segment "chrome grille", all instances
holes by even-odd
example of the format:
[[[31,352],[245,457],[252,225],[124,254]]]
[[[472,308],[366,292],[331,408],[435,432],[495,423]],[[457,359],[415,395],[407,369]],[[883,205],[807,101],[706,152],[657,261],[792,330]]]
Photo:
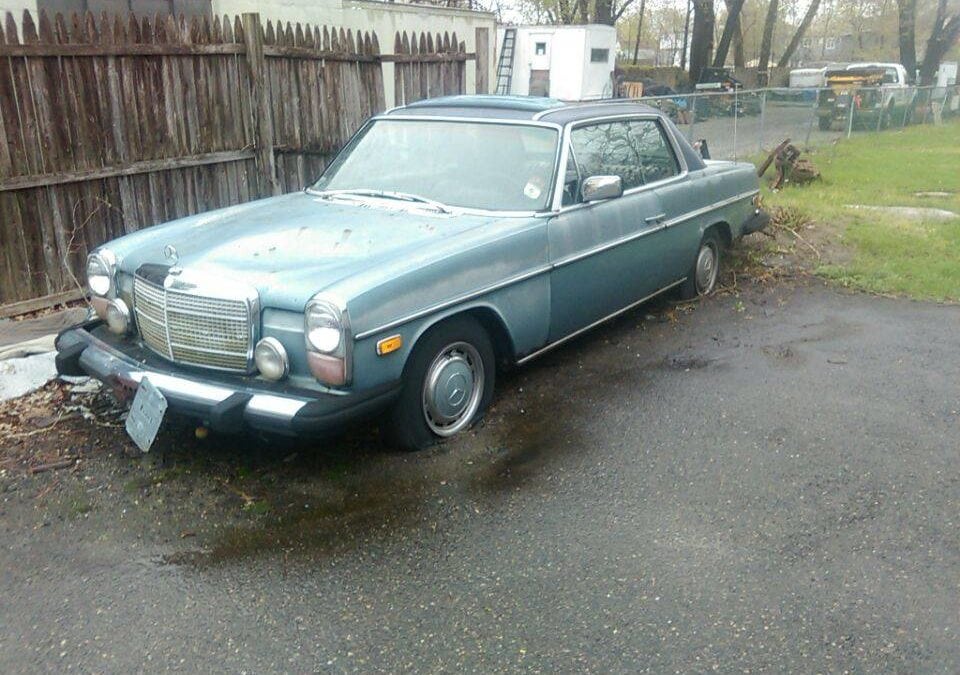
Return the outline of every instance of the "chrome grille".
[[[136,275],[134,282],[134,310],[142,339],[153,351],[175,362],[234,371],[246,372],[250,370],[254,335],[254,324],[251,320],[249,302],[245,299],[210,297],[163,287]]]

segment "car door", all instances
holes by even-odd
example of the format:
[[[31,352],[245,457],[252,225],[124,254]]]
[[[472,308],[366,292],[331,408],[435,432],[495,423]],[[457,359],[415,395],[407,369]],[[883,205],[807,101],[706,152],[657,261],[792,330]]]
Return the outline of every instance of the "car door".
[[[658,196],[662,210],[666,215],[662,230],[657,233],[657,245],[661,275],[658,282],[662,286],[683,278],[689,273],[700,244],[700,220],[689,217],[692,213],[709,204],[719,178],[701,179],[695,185],[691,180],[682,157],[679,153],[669,131],[659,122],[651,121],[636,131],[647,183]]]
[[[624,308],[660,289],[666,277],[661,262],[663,252],[656,236],[666,215],[654,186],[644,180],[634,125],[642,120],[636,118],[620,118],[577,124],[568,133],[566,171],[561,209],[547,226],[551,265],[551,301],[550,342],[559,340]],[[616,175],[621,177],[624,192],[621,197],[589,203],[582,202],[579,187],[586,178],[598,175]]]

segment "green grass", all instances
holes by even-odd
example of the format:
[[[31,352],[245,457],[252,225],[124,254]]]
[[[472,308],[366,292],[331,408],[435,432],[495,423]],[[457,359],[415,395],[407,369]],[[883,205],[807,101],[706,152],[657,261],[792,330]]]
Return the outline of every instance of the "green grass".
[[[897,206],[918,206],[944,209],[960,213],[960,120],[940,127],[919,126],[900,131],[858,135],[829,147],[818,149],[810,155],[822,174],[822,180],[803,187],[789,187],[776,194],[766,193],[765,200],[768,205],[783,207],[806,218],[838,229],[842,243],[853,253],[840,264],[824,264],[816,270],[824,276],[850,286],[870,291],[945,301],[960,301],[960,219],[946,222],[909,220],[889,214],[849,209],[846,205]],[[917,192],[950,192],[946,197],[919,197]]]

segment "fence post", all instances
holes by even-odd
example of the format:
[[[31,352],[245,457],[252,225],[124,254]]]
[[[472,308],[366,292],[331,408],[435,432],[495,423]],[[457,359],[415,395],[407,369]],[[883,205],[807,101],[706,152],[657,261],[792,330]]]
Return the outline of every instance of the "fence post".
[[[475,30],[475,67],[476,71],[475,82],[475,94],[485,94],[489,93],[489,27],[477,27]]]
[[[737,159],[738,126],[739,112],[739,107],[738,90],[735,86],[734,90],[733,129],[733,158],[735,162]]]
[[[855,95],[852,92],[850,95],[850,100],[848,116],[848,121],[846,137],[849,138],[851,137],[853,124]]]
[[[687,107],[688,114],[690,115],[690,127],[688,130],[688,141],[692,143],[694,140],[694,131],[696,124],[697,115],[696,111],[698,96],[692,93],[687,95],[687,100],[691,102]]]
[[[253,126],[255,135],[256,161],[260,174],[262,186],[268,187],[270,194],[277,195],[281,192],[277,178],[273,142],[273,120],[269,86],[266,76],[265,58],[263,48],[263,38],[259,13],[243,13],[242,18],[246,57],[250,73]]]
[[[820,88],[817,88],[813,100],[812,108],[804,144],[804,149],[809,150],[810,146],[810,140],[813,126],[816,120],[819,126],[817,111],[820,95],[822,91]]]
[[[761,107],[759,125],[759,146],[758,151],[762,152],[764,148],[765,116],[766,118],[766,106],[767,90],[766,88],[762,90],[761,97]]]

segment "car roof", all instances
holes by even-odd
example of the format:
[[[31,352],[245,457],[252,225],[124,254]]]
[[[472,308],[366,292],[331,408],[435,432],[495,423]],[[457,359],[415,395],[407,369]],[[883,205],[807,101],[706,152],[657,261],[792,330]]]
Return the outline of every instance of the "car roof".
[[[628,114],[660,114],[657,109],[631,101],[618,99],[570,103],[551,98],[539,97],[492,95],[457,95],[422,100],[390,110],[387,115],[445,116],[499,119],[515,119],[540,120],[563,124],[602,116]]]

